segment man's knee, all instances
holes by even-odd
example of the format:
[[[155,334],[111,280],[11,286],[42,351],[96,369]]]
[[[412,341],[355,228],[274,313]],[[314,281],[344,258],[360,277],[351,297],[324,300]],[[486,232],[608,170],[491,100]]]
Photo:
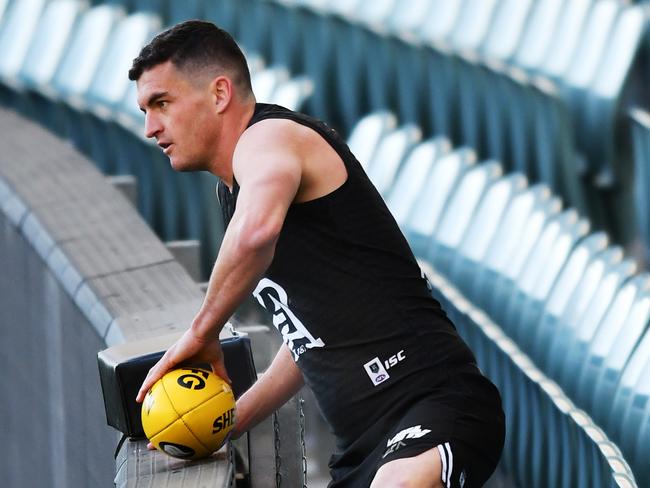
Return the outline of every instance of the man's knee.
[[[440,456],[437,448],[433,448],[419,455],[413,457],[394,460],[387,463],[380,467],[375,476],[370,488],[444,488],[441,478],[441,465]]]

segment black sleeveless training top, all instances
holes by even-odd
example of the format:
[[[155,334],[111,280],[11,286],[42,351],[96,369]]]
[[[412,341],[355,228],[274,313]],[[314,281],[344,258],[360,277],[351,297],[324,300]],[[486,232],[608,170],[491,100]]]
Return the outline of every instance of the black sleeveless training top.
[[[329,194],[311,201],[291,204],[278,241],[272,263],[252,294],[271,313],[274,324],[282,334],[337,439],[337,447],[344,450],[370,425],[391,415],[398,415],[401,407],[436,390],[450,367],[475,362],[473,355],[430,293],[430,289],[402,233],[381,197],[348,147],[336,132],[317,120],[275,105],[258,104],[249,126],[265,119],[276,118],[288,119],[313,129],[327,141],[343,160],[348,173],[347,182]],[[220,181],[218,191],[226,227],[234,213],[239,186],[235,182],[232,192]]]

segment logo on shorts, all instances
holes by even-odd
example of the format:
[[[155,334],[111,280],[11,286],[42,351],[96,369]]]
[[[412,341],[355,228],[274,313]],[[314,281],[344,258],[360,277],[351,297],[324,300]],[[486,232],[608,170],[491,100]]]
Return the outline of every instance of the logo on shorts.
[[[389,379],[390,377],[387,371],[389,369],[405,359],[406,357],[404,350],[400,350],[397,354],[392,355],[389,359],[383,362],[377,357],[366,363],[364,367],[374,386],[376,386]]]
[[[404,429],[396,434],[393,438],[390,438],[387,442],[387,449],[381,458],[384,458],[391,453],[397,451],[401,447],[405,446],[404,439],[417,439],[422,437],[426,435],[432,431],[429,429],[422,429],[421,425],[417,425]]]

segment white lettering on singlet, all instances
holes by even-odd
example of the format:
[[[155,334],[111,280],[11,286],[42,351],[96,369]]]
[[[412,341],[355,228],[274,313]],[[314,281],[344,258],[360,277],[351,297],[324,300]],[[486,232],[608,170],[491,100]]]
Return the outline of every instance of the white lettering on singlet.
[[[301,355],[309,349],[325,346],[324,342],[319,338],[315,338],[288,307],[289,300],[286,291],[278,284],[267,278],[262,278],[253,292],[253,295],[263,307],[273,314],[273,322],[275,327],[279,330],[283,337],[283,341],[289,348],[292,352],[295,361]]]

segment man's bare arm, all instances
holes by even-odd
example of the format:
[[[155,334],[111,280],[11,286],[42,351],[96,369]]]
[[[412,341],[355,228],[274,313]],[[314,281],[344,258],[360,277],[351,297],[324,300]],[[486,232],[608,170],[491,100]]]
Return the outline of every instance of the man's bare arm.
[[[232,438],[237,438],[265,419],[297,393],[304,384],[303,376],[298,367],[295,363],[287,346],[283,344],[269,367],[260,377],[253,386],[238,399],[236,410],[236,422]]]
[[[233,170],[240,187],[236,210],[225,234],[219,254],[212,271],[205,299],[191,326],[178,342],[172,346],[150,371],[137,396],[137,401],[142,401],[149,388],[171,368],[186,360],[209,363],[215,373],[227,379],[218,337],[223,326],[246,296],[250,294],[273,259],[276,244],[287,212],[300,186],[302,169],[299,153],[293,142],[291,134],[284,125],[259,123],[250,128],[242,137],[233,158]]]

